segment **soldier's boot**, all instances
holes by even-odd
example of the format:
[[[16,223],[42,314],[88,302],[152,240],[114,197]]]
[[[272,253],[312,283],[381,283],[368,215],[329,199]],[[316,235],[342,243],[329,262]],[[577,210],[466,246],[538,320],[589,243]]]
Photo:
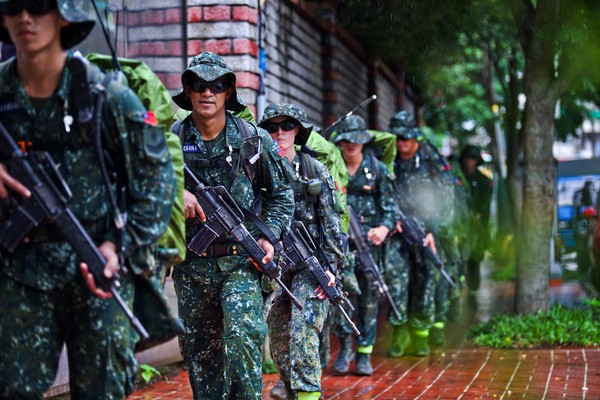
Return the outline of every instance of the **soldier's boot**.
[[[273,360],[271,359],[267,359],[263,361],[263,365],[262,367],[263,373],[268,374],[272,374],[277,373],[277,369]]]
[[[357,353],[356,360],[355,374],[363,376],[369,376],[373,374],[373,368],[371,364],[371,353],[361,353],[359,347],[359,352]]]
[[[432,329],[430,331],[429,339],[430,343],[434,346],[440,347],[446,345],[446,338],[444,328],[444,322],[435,322]]]
[[[288,393],[284,383],[280,378],[279,380],[275,386],[271,389],[270,394],[271,397],[277,399],[284,399],[284,400],[288,397],[287,394]]]
[[[408,331],[406,324],[403,324],[398,326],[394,326],[393,329],[392,341],[388,352],[388,356],[392,358],[398,358],[403,356],[405,348],[409,340],[409,336]]]
[[[425,329],[423,330],[417,330],[413,331],[412,340],[412,355],[422,357],[430,355],[430,350],[428,344],[429,329]]]
[[[319,392],[297,392],[297,399],[300,400],[319,400],[321,397],[321,393]]]
[[[337,375],[341,375],[349,373],[349,366],[354,357],[354,353],[352,348],[353,340],[352,336],[348,335],[347,337],[343,338],[340,337],[340,341],[341,347],[338,356],[334,362],[333,367],[333,373]]]

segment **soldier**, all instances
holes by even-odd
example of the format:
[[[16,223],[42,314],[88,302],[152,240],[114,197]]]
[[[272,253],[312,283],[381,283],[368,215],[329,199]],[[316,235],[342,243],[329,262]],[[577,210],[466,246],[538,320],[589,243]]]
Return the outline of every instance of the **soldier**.
[[[413,216],[417,219],[426,235],[424,246],[429,246],[437,253],[435,238],[442,235],[442,227],[449,226],[452,221],[452,212],[453,186],[444,180],[442,168],[438,160],[432,156],[433,152],[418,140],[422,138],[422,132],[417,128],[412,115],[405,111],[400,111],[391,118],[389,131],[397,136],[397,155],[394,168],[398,203],[399,207],[405,214]],[[404,260],[409,266],[409,326],[413,346],[412,351],[414,355],[424,356],[429,354],[429,334],[436,316],[435,292],[440,275],[431,262],[427,260],[421,248],[403,248]],[[402,354],[405,341],[406,325],[396,324],[390,353]],[[442,336],[444,326],[438,322],[435,333]]]
[[[364,151],[364,146],[373,140],[373,135],[367,131],[365,121],[360,116],[352,115],[338,125],[337,134],[332,140],[340,147],[348,170],[349,180],[347,188],[348,202],[360,217],[365,235],[372,245],[372,253],[376,262],[381,266],[382,258],[382,246],[390,230],[394,228],[396,215],[394,200],[393,178],[384,164],[377,160],[372,152]],[[371,375],[373,371],[370,359],[376,336],[376,324],[379,294],[377,289],[371,285],[363,272],[358,267],[356,274],[361,294],[355,300],[358,317],[357,327],[361,333],[357,339],[358,344],[355,374],[360,375]],[[335,330],[341,342],[341,349],[334,363],[334,372],[338,374],[348,373],[350,361],[354,358],[352,332],[347,325],[340,321]]]
[[[471,236],[473,240],[471,255],[467,263],[467,270],[466,279],[470,295],[475,295],[480,283],[480,264],[484,257],[485,251],[489,245],[490,239],[489,225],[490,208],[490,204],[493,191],[493,181],[487,176],[480,171],[478,167],[483,164],[480,148],[472,145],[468,145],[461,151],[459,159],[462,170],[469,188],[470,196],[469,207],[471,211],[473,221],[471,228]]]
[[[285,153],[295,173],[295,180],[291,183],[295,199],[294,220],[303,222],[318,247],[324,250],[316,256],[330,278],[329,286],[335,285],[336,266],[343,257],[340,221],[334,202],[335,183],[325,166],[310,155],[310,150],[305,145],[312,130],[307,120],[306,113],[298,107],[290,104],[275,103],[267,106],[259,126],[267,130]],[[302,303],[304,307],[303,312],[292,306],[288,296],[279,296],[272,305],[268,318],[269,331],[272,353],[287,394],[287,398],[308,399],[318,399],[320,395],[321,365],[319,355],[319,334],[323,328],[324,321],[327,315],[328,303],[322,290],[308,268],[287,271],[283,276],[284,281],[293,293]]]
[[[142,268],[131,259],[155,241],[166,228],[172,205],[175,181],[163,130],[146,122],[148,114],[133,92],[114,80],[107,80],[99,69],[83,64],[69,49],[82,41],[94,27],[95,20],[88,11],[90,2],[58,1],[11,1],[0,1],[0,40],[16,45],[16,56],[0,66],[0,120],[14,140],[30,153],[45,151],[53,158],[72,193],[69,207],[90,237],[100,244],[98,249],[107,261],[103,271],[106,277],[112,277],[119,268],[120,248],[130,271]],[[100,289],[69,243],[52,224],[42,223],[31,230],[13,253],[0,249],[0,341],[4,344],[0,356],[0,399],[41,399],[54,380],[63,343],[67,346],[70,369],[70,392],[73,399],[124,399],[134,389],[137,366],[133,350],[137,336],[114,300],[104,300],[112,294]],[[114,225],[109,195],[112,187],[103,183],[96,152],[105,150],[119,164],[127,221],[124,232]],[[12,179],[6,165],[8,156],[0,150],[0,221],[4,222],[14,211],[22,196],[29,197],[29,191]],[[134,278],[128,274],[120,279],[120,295],[130,305],[134,298]],[[103,103],[102,108],[94,109],[91,120],[82,118],[83,107]],[[91,86],[105,89],[104,103],[95,102],[100,94],[89,91]],[[101,146],[92,142],[91,135],[101,138]],[[155,271],[144,269],[141,274],[150,275]],[[21,196],[12,196],[13,190]]]
[[[188,252],[186,260],[174,268],[173,277],[178,298],[179,314],[186,328],[185,334],[180,337],[182,355],[187,365],[194,398],[260,399],[262,391],[261,350],[267,331],[263,315],[264,311],[260,272],[248,259],[248,255],[230,235],[222,235],[209,246],[201,257]],[[219,55],[207,51],[194,57],[181,77],[182,86],[172,97],[179,107],[193,112],[171,130],[178,132],[182,142],[185,162],[195,174],[212,186],[224,185],[238,205],[265,217],[264,222],[278,239],[287,228],[294,209],[293,194],[284,174],[283,157],[267,132],[230,114],[228,110],[240,111],[243,107],[235,88],[236,76]],[[205,221],[206,217],[195,196],[187,188],[184,194],[188,241],[194,236],[200,227],[198,219]],[[261,262],[266,263],[274,258],[274,245],[251,228],[266,255]]]

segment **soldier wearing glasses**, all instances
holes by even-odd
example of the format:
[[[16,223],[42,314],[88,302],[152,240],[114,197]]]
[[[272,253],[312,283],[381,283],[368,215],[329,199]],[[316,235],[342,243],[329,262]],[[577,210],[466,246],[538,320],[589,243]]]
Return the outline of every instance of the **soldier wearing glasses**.
[[[259,126],[267,130],[284,152],[295,173],[295,180],[291,182],[295,199],[294,220],[303,222],[318,248],[322,248],[323,252],[316,255],[330,279],[329,286],[335,285],[335,268],[343,257],[340,221],[334,202],[335,184],[326,167],[310,155],[311,151],[305,145],[312,130],[304,111],[298,107],[290,104],[271,104],[265,110]],[[268,317],[269,331],[272,353],[288,397],[303,399],[318,399],[321,391],[321,368],[319,354],[319,333],[322,331],[328,308],[328,303],[322,289],[308,269],[296,269],[283,274],[284,283],[288,284],[292,292],[302,303],[304,307],[303,312],[292,306],[288,296],[280,296],[275,300]]]
[[[209,246],[202,257],[188,252],[186,261],[175,267],[173,275],[178,301],[179,314],[186,328],[186,333],[180,337],[181,351],[188,368],[189,377],[195,398],[260,399],[262,391],[262,371],[261,348],[268,330],[265,323],[260,271],[255,267],[239,244],[227,235],[222,235]],[[212,186],[222,185],[229,191],[238,205],[262,215],[265,223],[277,237],[287,228],[293,212],[293,194],[284,174],[283,158],[270,136],[263,130],[231,115],[229,111],[240,111],[243,106],[236,93],[234,73],[220,56],[208,51],[194,57],[182,76],[182,87],[172,96],[175,103],[182,108],[192,112],[176,130],[182,140],[185,162],[196,175]],[[188,241],[199,229],[198,219],[204,221],[206,217],[195,196],[186,189],[184,197]],[[274,257],[274,246],[256,232],[257,240],[267,254],[264,259],[254,261],[266,263]]]

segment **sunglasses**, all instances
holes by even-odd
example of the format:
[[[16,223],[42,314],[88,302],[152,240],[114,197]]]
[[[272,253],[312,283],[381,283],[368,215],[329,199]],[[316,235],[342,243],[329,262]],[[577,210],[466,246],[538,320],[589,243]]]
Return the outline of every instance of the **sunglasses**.
[[[20,14],[25,9],[29,14],[34,15],[43,15],[57,9],[57,5],[56,0],[27,0],[25,1],[11,1],[4,3],[0,3],[0,14],[8,16],[15,16]]]
[[[409,140],[413,138],[411,137],[398,136],[397,139],[399,141],[407,141]]]
[[[225,81],[221,80],[217,80],[208,82],[198,79],[190,86],[190,91],[202,93],[208,88],[213,94],[219,94],[223,93],[228,89],[229,85]]]
[[[271,134],[277,133],[278,132],[280,128],[284,131],[290,131],[294,129],[298,125],[295,121],[291,120],[285,120],[285,121],[278,123],[270,123],[263,125],[264,129]]]

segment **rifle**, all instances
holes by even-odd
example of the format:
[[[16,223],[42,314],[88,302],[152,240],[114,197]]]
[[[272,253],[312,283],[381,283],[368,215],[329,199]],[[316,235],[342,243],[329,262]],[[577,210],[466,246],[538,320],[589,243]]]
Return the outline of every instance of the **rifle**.
[[[299,310],[303,309],[301,304],[280,279],[281,269],[272,261],[262,265],[261,261],[266,253],[243,224],[243,214],[225,187],[221,186],[212,187],[202,183],[186,164],[184,172],[194,185],[193,191],[207,218],[202,227],[188,243],[187,248],[200,257],[212,241],[223,234],[230,234],[248,253],[260,266],[266,275],[278,284]]]
[[[282,263],[284,272],[296,265],[302,265],[308,268],[311,273],[323,290],[331,304],[340,311],[356,335],[360,335],[359,331],[342,306],[342,304],[347,304],[350,310],[354,312],[354,308],[348,300],[347,295],[342,290],[341,282],[337,281],[335,286],[328,286],[330,279],[321,266],[314,254],[316,250],[316,246],[312,240],[304,224],[300,221],[293,221],[288,234],[284,237],[283,242],[284,251],[280,262]]]
[[[456,285],[445,269],[445,266],[442,260],[433,251],[429,246],[423,248],[423,242],[426,236],[413,217],[406,216],[402,211],[398,209],[401,220],[402,228],[401,237],[409,247],[415,247],[423,249],[425,251],[425,255],[431,260],[436,268],[440,271],[442,275],[451,286],[452,288],[456,288]]]
[[[358,259],[360,267],[363,271],[371,283],[376,286],[380,293],[385,295],[391,306],[397,318],[402,321],[403,319],[398,309],[393,300],[383,277],[380,272],[374,259],[370,251],[370,246],[363,234],[362,229],[362,225],[356,211],[350,206],[348,206],[348,210],[350,219],[349,228],[349,238],[353,241]]]
[[[24,153],[16,144],[2,123],[0,123],[0,149],[4,149],[3,154],[8,154],[9,158],[8,164],[11,175],[29,189],[32,196],[20,202],[17,209],[0,228],[0,244],[12,253],[32,229],[45,221],[58,230],[76,253],[88,266],[97,285],[105,291],[109,291],[134,328],[142,339],[147,339],[149,335],[145,328],[129,309],[117,290],[119,286],[117,274],[111,280],[105,277],[103,271],[106,263],[105,259],[68,206],[72,194],[66,182],[60,173],[57,166],[47,152],[35,152],[31,154]]]
[[[339,118],[328,127],[323,130],[320,134],[328,141],[331,135],[331,134],[336,126],[344,120],[350,116],[359,109],[367,105],[376,99],[377,99],[377,95],[372,95],[357,106],[352,110],[346,114]]]

